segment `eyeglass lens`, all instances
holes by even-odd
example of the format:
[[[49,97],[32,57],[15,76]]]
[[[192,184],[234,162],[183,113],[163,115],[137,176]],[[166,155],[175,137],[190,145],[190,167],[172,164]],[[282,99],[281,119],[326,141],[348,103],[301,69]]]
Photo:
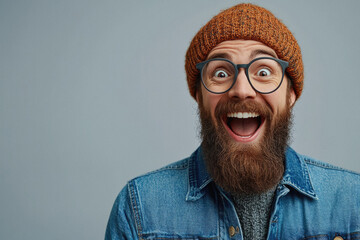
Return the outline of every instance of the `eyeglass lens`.
[[[257,91],[265,93],[271,92],[275,90],[280,84],[283,77],[283,71],[282,67],[276,60],[272,59],[258,59],[253,62],[248,67],[247,76],[252,85]],[[230,89],[236,79],[236,67],[231,63],[227,61],[223,60],[216,60],[214,59],[206,64],[203,68],[202,77],[203,82],[208,89],[213,92],[218,93],[224,92]]]

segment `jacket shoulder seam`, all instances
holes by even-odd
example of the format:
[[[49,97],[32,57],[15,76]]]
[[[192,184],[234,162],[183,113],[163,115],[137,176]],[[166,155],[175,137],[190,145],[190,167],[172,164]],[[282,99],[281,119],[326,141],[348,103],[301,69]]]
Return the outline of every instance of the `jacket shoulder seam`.
[[[148,176],[161,172],[168,170],[183,170],[187,168],[188,168],[189,164],[189,158],[187,158],[182,160],[181,160],[177,162],[173,163],[169,165],[156,170],[151,171],[144,174],[138,176],[132,179],[131,181],[137,180],[137,179]]]
[[[141,215],[137,198],[137,192],[135,189],[135,184],[133,181],[129,181],[131,182],[128,182],[128,188],[132,212],[133,212],[136,228],[138,237],[141,239],[142,234]]]
[[[329,169],[330,170],[346,172],[352,174],[356,175],[360,177],[360,173],[353,171],[340,167],[327,163],[322,162],[317,160],[315,160],[309,157],[305,156],[303,156],[305,162],[310,165],[318,167],[325,169]]]

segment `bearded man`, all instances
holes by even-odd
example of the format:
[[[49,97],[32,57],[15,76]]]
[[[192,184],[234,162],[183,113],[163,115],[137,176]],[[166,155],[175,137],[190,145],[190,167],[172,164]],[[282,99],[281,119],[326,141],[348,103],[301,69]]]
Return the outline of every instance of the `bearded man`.
[[[360,239],[360,175],[301,155],[288,146],[293,106],[301,94],[303,85],[303,66],[300,48],[295,38],[285,25],[266,9],[250,4],[239,4],[216,15],[195,35],[187,51],[185,66],[190,93],[198,102],[202,142],[201,146],[188,158],[129,181],[116,200],[110,216],[105,239],[326,239]]]

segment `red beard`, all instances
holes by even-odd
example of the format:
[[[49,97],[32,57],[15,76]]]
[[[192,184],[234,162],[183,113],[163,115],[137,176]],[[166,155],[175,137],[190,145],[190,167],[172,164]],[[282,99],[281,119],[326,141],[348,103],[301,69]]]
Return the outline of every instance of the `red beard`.
[[[219,102],[215,110],[216,125],[212,119],[210,112],[204,109],[201,99],[199,105],[199,112],[201,124],[201,128],[202,146],[204,154],[204,158],[208,171],[215,183],[221,187],[226,191],[232,193],[259,193],[267,191],[279,183],[284,173],[284,166],[285,152],[289,139],[289,135],[292,119],[292,115],[289,101],[284,111],[275,117],[268,106],[264,106],[252,100]],[[222,123],[221,118],[230,112],[256,112],[260,114],[262,118],[266,120],[265,130],[261,140],[253,144],[249,143],[245,144],[234,141],[229,135]]]

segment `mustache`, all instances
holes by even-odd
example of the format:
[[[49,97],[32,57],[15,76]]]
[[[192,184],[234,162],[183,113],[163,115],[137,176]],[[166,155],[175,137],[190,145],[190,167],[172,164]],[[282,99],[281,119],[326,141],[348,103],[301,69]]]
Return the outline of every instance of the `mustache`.
[[[220,120],[229,113],[240,112],[253,112],[258,114],[263,118],[267,119],[271,119],[273,117],[273,113],[270,107],[271,106],[269,106],[265,104],[261,104],[253,100],[247,99],[249,100],[228,100],[223,102],[221,101],[218,103],[215,109],[215,117],[219,120]]]

